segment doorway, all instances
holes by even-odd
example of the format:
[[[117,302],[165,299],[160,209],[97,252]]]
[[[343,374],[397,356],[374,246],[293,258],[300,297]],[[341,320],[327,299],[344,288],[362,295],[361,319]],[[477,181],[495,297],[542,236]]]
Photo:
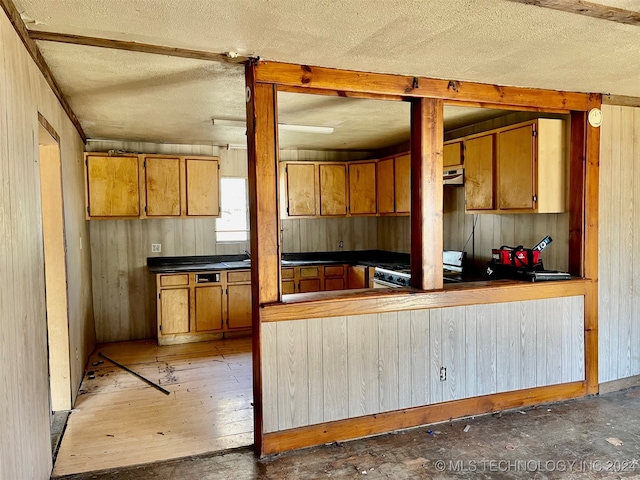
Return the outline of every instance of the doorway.
[[[53,412],[70,410],[71,405],[70,357],[68,311],[66,257],[62,187],[62,177],[59,136],[43,116],[39,115],[39,129],[38,134],[42,221],[44,252],[45,287],[50,393],[50,407]]]

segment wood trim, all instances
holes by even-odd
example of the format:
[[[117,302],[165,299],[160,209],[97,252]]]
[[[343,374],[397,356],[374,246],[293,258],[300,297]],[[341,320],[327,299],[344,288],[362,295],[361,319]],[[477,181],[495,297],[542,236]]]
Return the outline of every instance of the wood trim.
[[[443,102],[439,99],[423,99],[412,100],[411,109],[411,270],[411,286],[422,290],[441,289],[443,285],[442,270],[443,232],[443,185],[442,181],[443,161]]]
[[[636,375],[634,376],[628,377],[599,384],[599,390],[598,392],[600,395],[614,392],[634,387],[640,386],[640,375]]]
[[[247,102],[246,107],[247,129],[250,226],[250,243],[252,255],[252,330],[254,418],[254,448],[258,455],[263,455],[263,425],[261,347],[261,310],[258,305],[267,302],[272,302],[280,300],[280,270],[279,233],[280,229],[278,191],[277,99],[276,89],[271,85],[257,85],[255,81],[255,64],[249,63],[245,68]]]
[[[584,201],[585,179],[585,137],[587,121],[587,112],[573,112],[571,116],[571,138],[569,166],[569,190],[568,194],[569,218],[569,273],[576,276],[583,277],[584,244],[584,230],[585,218]]]
[[[600,145],[600,127],[592,127],[587,121],[585,136],[585,184],[584,201],[585,221],[584,244],[584,276],[590,278],[592,282],[588,289],[585,298],[585,376],[587,383],[587,394],[598,394],[598,238],[599,206],[599,167]],[[589,94],[589,108],[601,108],[601,94]]]
[[[590,2],[582,0],[511,0],[512,2],[538,6],[539,7],[561,11],[624,24],[638,26],[640,25],[640,12],[622,9],[614,7]]]
[[[60,143],[60,137],[54,128],[40,112],[38,112],[38,120],[40,124],[56,141],[59,145]]]
[[[394,101],[407,101],[411,99],[400,95],[384,95],[365,92],[357,92],[337,90],[332,90],[312,88],[290,85],[279,85],[277,88],[278,92],[282,92],[331,96],[337,96],[351,98],[373,99],[377,100]]]
[[[581,397],[586,393],[586,382],[569,383],[494,394],[395,411],[353,418],[265,434],[264,439],[263,456],[295,449],[319,445],[329,442],[350,440],[396,430],[431,424],[472,415],[479,415],[504,410]]]
[[[327,292],[287,295],[286,303],[261,304],[261,322],[269,322],[367,314],[482,304],[488,304],[586,295],[588,286],[591,282],[582,278],[559,283],[553,282],[533,283],[510,280],[502,280],[446,285],[443,290],[425,291],[406,289],[385,289],[355,290],[340,292]]]
[[[45,41],[80,45],[121,50],[194,59],[201,60],[221,62],[235,64],[245,64],[249,59],[249,57],[241,56],[232,57],[227,54],[165,46],[103,38],[51,32],[37,31],[29,31],[28,33],[30,38],[35,41]]]
[[[504,104],[499,107],[502,110],[506,110],[518,112],[527,112],[550,113],[568,115],[572,110],[565,108],[554,108],[533,106],[511,105]],[[444,100],[445,107],[447,105],[461,107],[486,108],[496,108],[496,104],[480,101]],[[460,127],[450,131],[455,131],[461,128],[466,128],[464,127]],[[445,133],[451,132],[449,131]]]
[[[69,104],[66,98],[62,93],[54,78],[52,73],[40,52],[34,40],[30,38],[29,33],[18,11],[11,0],[0,0],[0,4],[28,52],[37,66],[68,117],[76,129],[83,142],[86,143],[87,137],[82,128],[78,119]]]
[[[533,107],[545,110],[554,109],[586,111],[588,106],[588,95],[584,93],[567,92],[494,85],[419,77],[414,77],[386,74],[361,72],[294,64],[261,61],[256,64],[256,82],[323,90],[328,90],[423,98],[428,97],[452,101],[481,102],[488,107],[507,105],[523,107]]]
[[[602,96],[602,104],[621,106],[632,107],[640,108],[640,97],[617,95],[608,94]]]

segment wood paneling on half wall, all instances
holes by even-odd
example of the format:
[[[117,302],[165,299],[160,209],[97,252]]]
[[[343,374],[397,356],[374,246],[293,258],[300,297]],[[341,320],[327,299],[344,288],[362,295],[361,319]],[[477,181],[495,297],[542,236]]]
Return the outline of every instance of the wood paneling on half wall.
[[[88,227],[84,219],[83,144],[77,132],[25,48],[3,11],[0,19],[0,191],[0,332],[0,479],[48,479],[51,473],[50,416],[44,264],[40,185],[38,133],[39,129],[38,112],[44,117],[60,137],[65,233],[67,252],[70,371],[65,372],[69,385],[69,396],[74,397],[81,380],[85,363],[95,343],[91,302],[91,272]]]
[[[599,200],[600,209],[599,220],[599,301],[598,324],[599,352],[599,383],[640,375],[640,204],[638,200],[640,193],[640,108],[602,105],[603,119],[601,135]]]
[[[337,420],[507,391],[584,380],[584,304],[582,296],[553,299],[365,315],[263,323],[262,339],[264,430],[272,432]],[[440,381],[442,367],[446,368],[446,381]]]

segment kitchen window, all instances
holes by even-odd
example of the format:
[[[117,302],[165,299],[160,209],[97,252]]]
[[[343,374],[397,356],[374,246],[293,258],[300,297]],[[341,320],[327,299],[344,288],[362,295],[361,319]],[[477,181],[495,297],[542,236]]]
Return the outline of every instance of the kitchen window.
[[[223,177],[221,180],[221,217],[216,220],[216,238],[217,242],[243,242],[248,241],[248,233],[249,229],[248,212],[247,179],[243,178]]]

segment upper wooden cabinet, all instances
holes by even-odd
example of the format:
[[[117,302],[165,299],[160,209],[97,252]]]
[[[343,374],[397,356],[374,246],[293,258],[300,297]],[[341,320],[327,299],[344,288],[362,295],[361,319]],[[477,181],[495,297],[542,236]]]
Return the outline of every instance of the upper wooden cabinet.
[[[283,216],[294,217],[335,216],[346,216],[348,212],[348,187],[347,164],[343,162],[285,162],[281,171],[284,177],[281,186],[286,186],[286,192],[283,196]]]
[[[378,167],[377,191],[378,201],[378,213],[382,215],[398,214],[409,215],[411,199],[410,196],[411,188],[410,181],[411,177],[410,170],[411,166],[410,155],[406,154],[398,156],[386,158],[378,161],[377,167]]]
[[[336,164],[330,163],[318,165],[319,174],[320,216],[346,216],[347,212],[347,168],[345,164],[341,163]]]
[[[395,161],[393,157],[380,160],[377,164],[377,190],[378,214],[391,214],[395,213],[395,178],[394,169]]]
[[[144,157],[143,161],[145,176],[146,210],[146,215],[150,217],[158,216],[162,217],[167,216],[180,216],[182,212],[181,191],[181,176],[180,159],[177,157]]]
[[[292,162],[288,162],[285,167],[287,194],[287,205],[286,207],[288,216],[314,216],[318,213],[316,208],[317,198],[317,168],[316,164],[309,162],[298,163]]]
[[[494,210],[494,134],[484,134],[479,136],[469,138],[465,140],[465,196],[466,210],[470,211],[479,210]]]
[[[352,163],[348,166],[349,179],[349,202],[350,206],[349,210],[352,215],[356,214],[360,215],[377,213],[376,196],[376,161]]]
[[[86,153],[86,180],[87,218],[92,219],[127,218],[161,218],[202,216],[215,217],[220,216],[220,192],[219,157],[208,157],[200,156],[192,157],[149,154],[112,156],[102,153]]]
[[[566,150],[564,121],[560,119],[545,119],[541,118],[465,138],[465,181],[466,211],[493,213],[560,213],[566,211]]]
[[[409,153],[395,158],[395,205],[396,203],[395,211],[399,214],[410,214],[411,198],[411,157]]]
[[[443,148],[443,167],[452,167],[459,166],[463,164],[463,140],[455,140],[453,141],[445,142]]]
[[[186,216],[207,216],[214,217],[219,216],[221,212],[220,205],[220,194],[219,159],[207,158],[191,158],[189,157],[184,159],[185,165],[186,189]]]
[[[86,186],[87,216],[92,217],[139,217],[141,212],[140,207],[140,183],[139,160],[138,155],[122,156],[109,156],[105,154],[87,154],[85,159],[86,173]]]

